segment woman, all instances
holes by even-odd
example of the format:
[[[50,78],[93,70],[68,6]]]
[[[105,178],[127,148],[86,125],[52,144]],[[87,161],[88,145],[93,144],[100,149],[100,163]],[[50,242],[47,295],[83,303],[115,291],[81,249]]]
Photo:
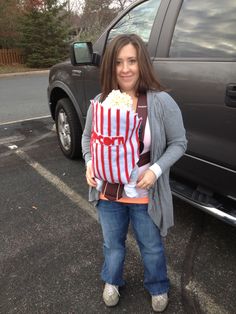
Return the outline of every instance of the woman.
[[[169,279],[168,281],[164,250],[161,237],[166,236],[168,228],[173,225],[173,212],[172,197],[169,182],[169,169],[185,152],[187,143],[181,113],[175,101],[164,91],[156,77],[144,43],[137,35],[130,35],[120,35],[113,39],[107,48],[102,61],[101,70],[101,93],[98,97],[102,102],[113,89],[119,89],[132,97],[135,110],[137,106],[140,95],[145,95],[147,106],[147,118],[144,133],[143,142],[144,146],[143,153],[150,151],[150,161],[139,168],[138,182],[136,186],[138,197],[129,199],[124,192],[120,200],[112,201],[107,199],[105,195],[96,191],[96,181],[93,174],[90,147],[92,119],[92,107],[88,109],[86,124],[82,138],[83,155],[86,163],[86,174],[87,182],[90,187],[89,194],[89,200],[96,203],[102,229],[104,242],[104,262],[101,275],[102,279],[105,283],[103,294],[104,303],[108,306],[115,306],[119,300],[119,287],[125,284],[122,276],[125,256],[125,244],[129,223],[131,223],[141,254],[144,266],[144,286],[151,295],[153,311],[163,312],[168,304]]]

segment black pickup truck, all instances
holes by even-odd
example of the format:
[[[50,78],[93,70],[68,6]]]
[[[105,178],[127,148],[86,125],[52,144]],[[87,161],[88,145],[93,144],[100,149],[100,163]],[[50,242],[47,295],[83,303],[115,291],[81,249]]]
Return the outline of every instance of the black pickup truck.
[[[207,0],[140,0],[133,4],[116,17],[94,44],[83,42],[74,43],[71,49],[70,60],[52,67],[49,77],[48,97],[51,114],[56,123],[56,127],[60,146],[64,154],[69,158],[81,157],[81,135],[85,122],[87,110],[91,99],[100,92],[99,79],[99,65],[107,44],[113,37],[121,33],[137,33],[146,42],[149,53],[162,84],[170,89],[170,93],[177,102],[182,112],[188,140],[188,149],[185,155],[172,167],[171,176],[171,186],[174,195],[211,214],[226,222],[236,226],[236,31],[236,0],[221,1]]]

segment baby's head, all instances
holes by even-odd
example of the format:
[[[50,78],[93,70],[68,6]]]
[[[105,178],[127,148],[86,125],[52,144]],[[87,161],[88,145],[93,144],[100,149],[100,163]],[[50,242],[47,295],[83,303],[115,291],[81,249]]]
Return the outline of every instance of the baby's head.
[[[114,107],[127,110],[133,110],[133,102],[131,96],[125,93],[123,93],[119,90],[112,90],[102,104],[107,107]]]

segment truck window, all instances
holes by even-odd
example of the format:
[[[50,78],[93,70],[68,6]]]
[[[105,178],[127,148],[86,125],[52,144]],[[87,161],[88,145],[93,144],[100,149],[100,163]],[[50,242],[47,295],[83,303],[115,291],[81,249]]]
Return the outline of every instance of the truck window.
[[[137,6],[130,11],[122,17],[116,25],[111,29],[109,34],[108,41],[109,41],[119,34],[133,33],[137,34],[142,38],[144,42],[148,42],[154,20],[161,1],[162,0],[151,0],[143,3]]]
[[[230,0],[222,1],[208,0],[210,1],[201,0],[197,1],[193,0],[183,1],[183,2],[174,32],[169,55],[171,57],[175,57],[216,58],[236,58],[236,37],[235,33],[236,25],[236,1]]]

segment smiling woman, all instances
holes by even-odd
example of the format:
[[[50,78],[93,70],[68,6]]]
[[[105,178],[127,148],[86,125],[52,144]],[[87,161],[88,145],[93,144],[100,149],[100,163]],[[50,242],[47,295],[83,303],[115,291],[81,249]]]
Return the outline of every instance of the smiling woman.
[[[129,44],[120,49],[120,50],[117,56],[116,67],[116,74],[118,86],[120,87],[121,91],[125,92],[128,94],[135,100],[136,92],[136,88],[138,83],[139,77],[139,66],[137,58],[137,51],[135,48],[132,44]],[[135,101],[134,104],[134,109],[136,109],[137,101]]]
[[[119,230],[122,224],[119,220],[117,225],[112,228],[114,217],[122,212],[129,222],[132,217],[127,217],[127,213],[146,211],[163,236],[167,235],[167,230],[173,223],[173,211],[171,193],[198,208],[236,227],[235,207],[236,193],[236,144],[236,64],[234,56],[235,39],[236,7],[234,0],[219,1],[207,0],[160,1],[156,0],[139,0],[128,9],[115,18],[93,45],[93,60],[91,64],[66,63],[57,65],[51,69],[48,93],[51,112],[54,119],[56,109],[61,103],[61,99],[68,98],[67,104],[74,108],[83,133],[83,156],[86,161],[86,178],[89,185],[89,200],[98,205],[100,220],[104,228],[111,226],[112,230]],[[143,145],[147,152],[150,151],[150,165],[140,171],[139,183],[135,186],[143,198],[128,198],[120,205],[124,198],[119,198],[119,192],[114,205],[106,196],[106,192],[98,191],[94,178],[90,141],[93,128],[93,112],[91,104],[93,100],[101,101],[114,89],[128,89],[126,84],[134,78],[133,66],[135,62],[133,54],[127,57],[123,54],[125,46],[133,45],[134,49],[140,48],[128,40],[115,46],[117,35],[126,37],[130,32],[139,34],[148,51],[141,62],[138,52],[138,79],[136,85],[130,87],[131,92],[136,91],[133,102],[143,93],[147,100],[148,116],[145,127]],[[116,267],[117,258],[110,260],[109,256],[115,256],[113,248],[118,246],[114,242],[118,237],[105,237],[111,231],[105,228],[104,245],[105,260],[102,278],[110,285],[103,296],[106,300],[110,293],[114,296],[115,303],[119,301],[119,287],[123,282],[119,271],[119,281],[109,277]],[[104,161],[102,153],[109,152],[110,144],[117,144],[116,156],[119,156],[119,146],[124,147],[123,142],[97,132],[96,143],[107,145],[99,150],[100,161]],[[171,96],[162,90],[161,86],[153,84],[152,68],[163,84],[170,90]],[[180,112],[173,98],[178,101],[185,123],[189,143],[187,152],[182,155],[186,147],[185,135]],[[77,137],[68,143],[78,146],[81,142],[81,133],[70,132],[70,137]],[[63,115],[67,132],[74,126],[64,109]],[[124,241],[126,234],[123,233],[118,244],[124,256]],[[104,131],[114,130],[119,124],[119,117]],[[115,165],[119,165],[120,158],[111,158]],[[149,178],[153,178],[151,170],[155,174],[156,180],[154,184]],[[130,205],[132,200],[142,207]],[[148,278],[144,283],[147,288],[150,282]],[[119,138],[119,126],[115,137]],[[137,222],[134,217],[133,223],[135,228]],[[147,62],[146,56],[151,59],[151,63]],[[106,126],[112,120],[106,119]],[[72,159],[77,156],[66,155]],[[102,66],[97,60],[103,60]],[[116,166],[116,174],[120,169]],[[169,173],[171,181],[169,186]],[[102,77],[99,82],[100,73]]]
[[[123,270],[125,255],[125,240],[127,236],[129,223],[132,224],[137,242],[140,246],[140,250],[144,265],[144,284],[151,296],[153,310],[158,312],[163,311],[168,303],[168,297],[169,283],[161,235],[166,235],[168,229],[173,223],[173,212],[172,199],[169,186],[169,167],[182,156],[186,148],[186,139],[181,114],[177,105],[171,97],[162,91],[163,89],[156,77],[145,44],[140,37],[134,34],[116,36],[108,45],[102,60],[101,69],[101,93],[92,101],[88,110],[85,128],[82,137],[82,144],[83,156],[86,162],[86,176],[87,182],[90,187],[89,200],[94,202],[97,206],[104,239],[104,262],[101,275],[102,279],[105,283],[103,294],[103,300],[107,306],[115,306],[119,301],[119,287],[124,285]],[[134,115],[128,120],[132,113],[127,113],[124,106],[115,110],[114,116],[107,108],[107,100],[114,89],[123,91],[132,98]],[[113,147],[111,141],[98,143],[97,139],[105,136],[107,132],[110,137],[124,135],[124,142]],[[97,100],[103,101],[104,107],[97,105]],[[121,123],[121,116],[125,116],[126,123]],[[139,143],[142,139],[143,149],[141,152]],[[134,133],[136,141],[130,139]],[[142,120],[142,129],[139,127]],[[107,116],[103,113],[108,111]],[[122,180],[123,176],[127,180]]]

